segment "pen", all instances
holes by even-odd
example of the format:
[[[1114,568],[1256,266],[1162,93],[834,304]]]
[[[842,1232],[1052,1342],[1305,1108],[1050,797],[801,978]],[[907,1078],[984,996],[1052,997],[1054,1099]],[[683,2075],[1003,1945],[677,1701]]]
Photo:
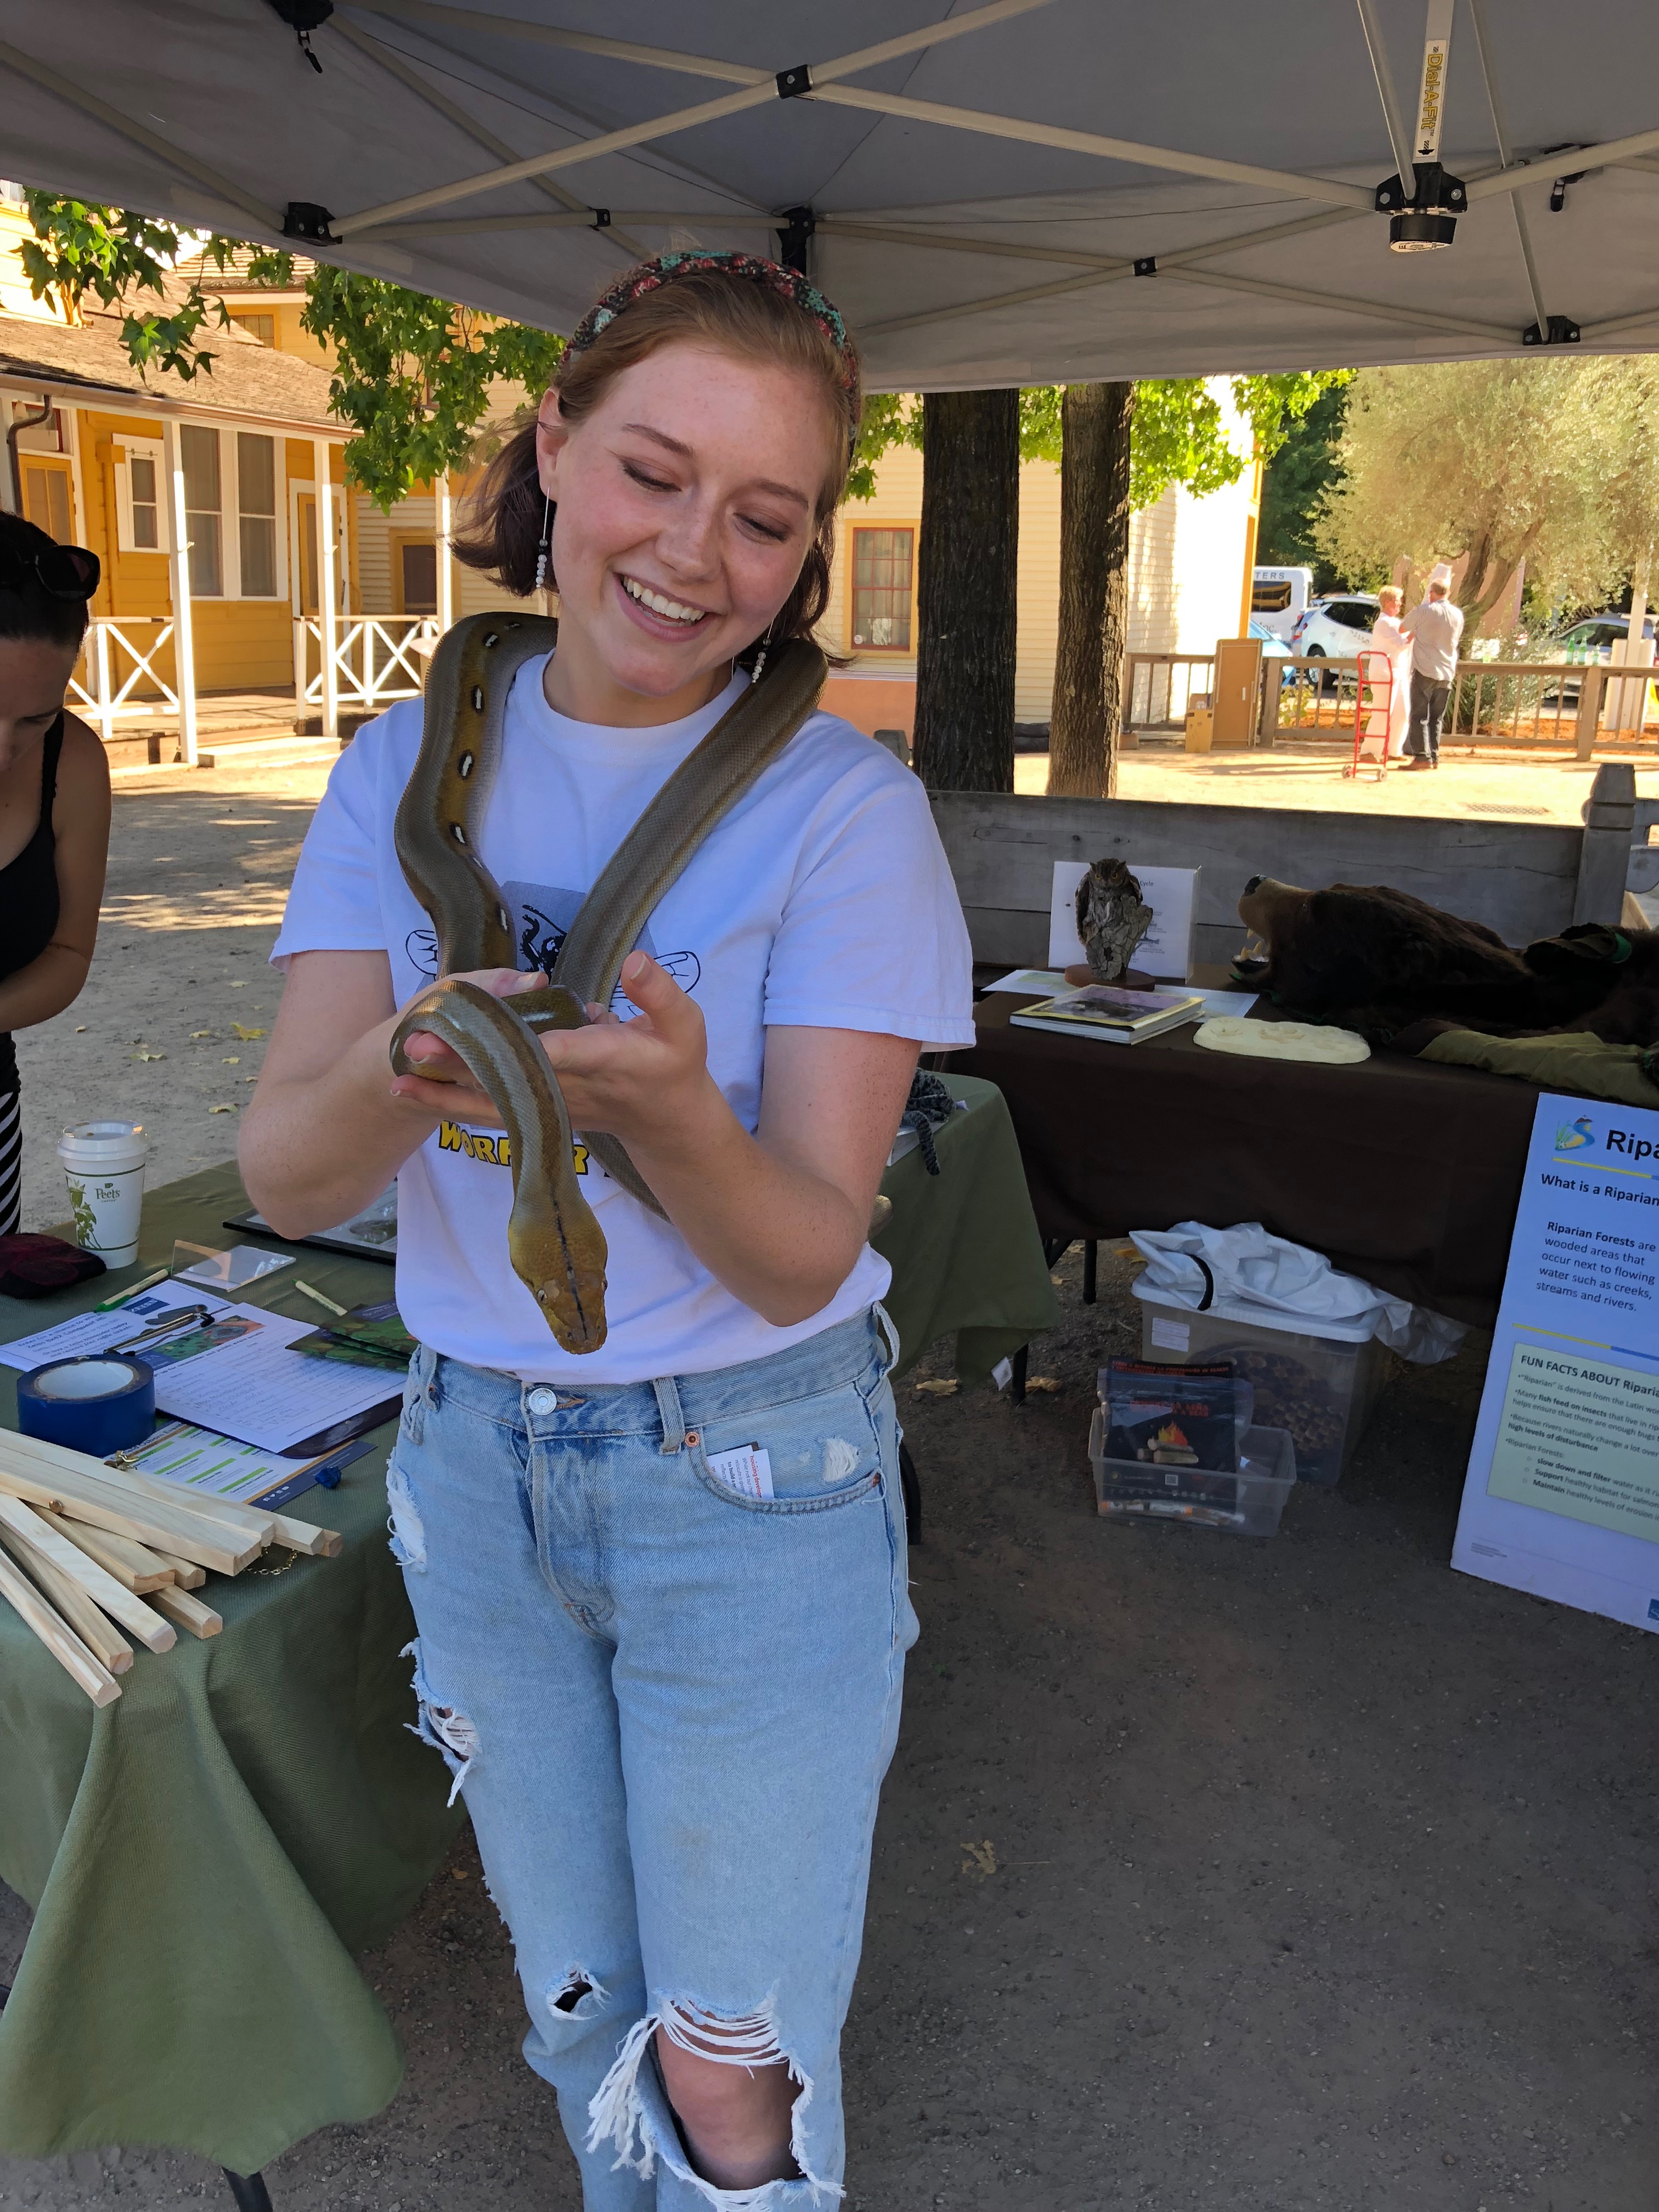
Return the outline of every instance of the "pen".
[[[295,1278],[294,1287],[337,1316],[344,1317],[349,1310],[327,1297],[302,1279]]]
[[[112,1311],[125,1304],[129,1299],[166,1279],[170,1270],[163,1266],[96,1306],[92,1310],[100,1313]]]

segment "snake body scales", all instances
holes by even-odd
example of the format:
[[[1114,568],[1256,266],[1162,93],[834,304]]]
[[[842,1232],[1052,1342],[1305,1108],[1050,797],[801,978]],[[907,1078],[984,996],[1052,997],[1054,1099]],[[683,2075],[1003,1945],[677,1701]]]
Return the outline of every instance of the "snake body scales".
[[[419,755],[397,812],[394,845],[406,880],[435,930],[439,980],[408,1006],[391,1042],[394,1072],[422,1073],[405,1059],[405,1040],[416,1031],[434,1034],[452,1048],[499,1111],[508,1137],[514,1199],[508,1224],[509,1260],[564,1350],[582,1355],[605,1341],[605,1238],[580,1187],[568,1111],[538,1036],[548,1029],[584,1026],[588,1003],[608,1004],[625,960],[653,909],[714,827],[748,790],[815,708],[828,669],[821,652],[798,640],[769,654],[763,672],[666,781],[593,885],[561,948],[547,987],[501,1000],[456,971],[518,966],[518,951],[505,899],[478,853],[477,840],[501,753],[505,709],[514,678],[526,660],[555,648],[558,626],[546,617],[494,614],[470,617],[448,631],[432,658]],[[616,1138],[583,1132],[586,1146],[631,1194],[659,1214],[663,1211]]]

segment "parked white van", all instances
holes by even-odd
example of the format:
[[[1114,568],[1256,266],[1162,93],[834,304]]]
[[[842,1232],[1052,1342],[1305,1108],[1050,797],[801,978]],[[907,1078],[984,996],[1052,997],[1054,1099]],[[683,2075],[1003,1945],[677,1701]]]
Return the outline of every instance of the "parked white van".
[[[1313,572],[1310,568],[1257,566],[1253,570],[1252,617],[1287,641],[1312,596]]]

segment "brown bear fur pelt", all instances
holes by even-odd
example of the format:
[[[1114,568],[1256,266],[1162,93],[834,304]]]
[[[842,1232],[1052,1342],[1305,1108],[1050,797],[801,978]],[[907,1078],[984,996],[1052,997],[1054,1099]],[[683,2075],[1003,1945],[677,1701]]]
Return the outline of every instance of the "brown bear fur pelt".
[[[1256,878],[1240,901],[1239,913],[1268,948],[1265,961],[1240,961],[1237,971],[1289,1011],[1355,1029],[1375,1042],[1421,1048],[1416,1025],[1456,1026],[1495,1035],[1526,1036],[1579,1030],[1619,1043],[1659,1044],[1659,933],[1583,925],[1516,952],[1490,930],[1387,886],[1334,885],[1313,892]]]

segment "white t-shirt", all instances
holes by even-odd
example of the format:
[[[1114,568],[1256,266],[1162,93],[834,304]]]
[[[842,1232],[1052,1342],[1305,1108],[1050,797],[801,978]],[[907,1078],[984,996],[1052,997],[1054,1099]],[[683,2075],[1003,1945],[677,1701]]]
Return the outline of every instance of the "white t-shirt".
[[[883,748],[830,714],[814,714],[703,844],[653,914],[638,942],[691,994],[706,1018],[710,1073],[743,1127],[757,1127],[767,1025],[825,1026],[901,1036],[939,1048],[972,1044],[970,949],[953,883],[921,783]],[[511,1183],[496,1131],[444,1123],[406,1163],[398,1177],[398,1300],[407,1328],[441,1353],[534,1380],[623,1382],[710,1370],[780,1351],[866,1308],[888,1287],[890,1267],[867,1244],[830,1304],[801,1324],[775,1328],[725,1290],[692,1255],[677,1231],[625,1193],[579,1145],[578,1171],[608,1243],[607,1342],[592,1355],[562,1351],[507,1257]],[[505,714],[501,762],[482,827],[481,855],[505,893],[525,969],[549,969],[583,896],[667,776],[742,692],[742,676],[699,714],[667,726],[631,730],[576,723],[550,709],[539,658],[520,671]],[[393,843],[394,813],[418,752],[423,708],[409,700],[362,728],[337,764],[307,836],[273,959],[313,950],[386,950],[399,1006],[434,975],[434,933],[401,873]],[[618,988],[615,1011],[634,1012]]]

